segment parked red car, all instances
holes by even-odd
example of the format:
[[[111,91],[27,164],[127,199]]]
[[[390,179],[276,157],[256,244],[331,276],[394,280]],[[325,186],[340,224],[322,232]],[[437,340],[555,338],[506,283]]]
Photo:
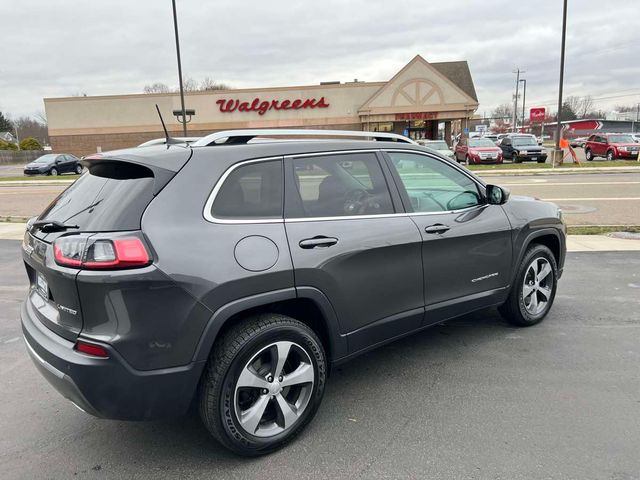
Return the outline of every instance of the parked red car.
[[[595,134],[590,136],[584,146],[586,160],[591,161],[596,157],[606,157],[607,160],[613,160],[619,158],[637,159],[640,149],[640,144],[630,134]]]
[[[478,164],[483,163],[503,163],[503,157],[502,150],[498,147],[490,139],[484,138],[466,138],[462,137],[456,146],[455,151],[455,157],[456,161]]]

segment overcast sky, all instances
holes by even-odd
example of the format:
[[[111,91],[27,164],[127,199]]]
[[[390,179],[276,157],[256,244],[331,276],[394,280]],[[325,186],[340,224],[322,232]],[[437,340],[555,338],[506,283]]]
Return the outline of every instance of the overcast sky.
[[[208,76],[237,88],[315,84],[321,81],[388,80],[417,53],[429,61],[468,60],[480,102],[478,113],[489,112],[498,104],[511,101],[515,80],[512,70],[518,66],[527,71],[527,106],[544,105],[552,109],[557,98],[562,0],[487,0],[483,1],[423,0],[226,1],[177,0],[184,75],[199,79]],[[90,95],[141,93],[145,85],[158,81],[174,86],[177,80],[170,0],[22,0],[13,7],[1,9],[0,34],[3,54],[0,64],[0,110],[13,116],[31,115],[44,110],[42,99],[86,92]],[[637,0],[569,0],[565,95],[593,95],[596,108],[610,108],[615,105],[640,103],[640,11]]]

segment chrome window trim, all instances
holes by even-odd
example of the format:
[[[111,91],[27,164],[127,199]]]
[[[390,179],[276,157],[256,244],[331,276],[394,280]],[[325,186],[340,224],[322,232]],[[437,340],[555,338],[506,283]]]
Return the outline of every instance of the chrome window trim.
[[[319,156],[323,156],[356,153],[396,152],[413,153],[426,156],[444,163],[450,163],[450,160],[441,159],[427,152],[418,150],[385,148],[383,149],[366,149],[350,150],[328,151],[287,155],[246,160],[241,161],[229,167],[215,184],[204,205],[203,216],[208,222],[218,224],[259,224],[294,223],[345,220],[363,220],[381,218],[453,214],[464,213],[476,209],[485,208],[487,204],[481,204],[462,209],[433,212],[402,212],[382,214],[321,217],[267,218],[243,219],[222,219],[212,216],[211,210],[216,197],[224,182],[235,169],[248,164],[279,160]],[[454,165],[451,167],[464,174],[480,187],[486,187],[473,176],[468,174],[458,166]]]

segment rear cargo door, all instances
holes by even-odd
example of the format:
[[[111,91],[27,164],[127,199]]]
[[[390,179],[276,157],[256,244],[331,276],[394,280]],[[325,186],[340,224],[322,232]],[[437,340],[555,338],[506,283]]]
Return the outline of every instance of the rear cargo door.
[[[78,180],[51,202],[41,215],[29,222],[23,243],[23,257],[31,286],[28,296],[26,308],[47,327],[62,337],[73,341],[80,332],[83,326],[81,306],[76,281],[79,269],[60,266],[54,260],[54,241],[61,236],[78,236],[81,245],[97,232],[139,231],[143,212],[154,196],[175,173],[166,169],[160,169],[121,160],[102,158],[95,162],[87,162],[88,170]],[[50,232],[33,226],[34,220],[58,222],[69,227],[60,231]],[[189,152],[185,150],[186,160]]]

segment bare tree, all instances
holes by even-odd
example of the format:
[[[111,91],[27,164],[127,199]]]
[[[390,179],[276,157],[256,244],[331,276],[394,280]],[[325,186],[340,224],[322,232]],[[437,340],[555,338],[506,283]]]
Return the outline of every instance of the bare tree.
[[[187,77],[183,82],[183,87],[185,92],[193,92],[201,90],[197,81],[191,77]]]
[[[593,109],[594,103],[593,99],[591,95],[587,95],[582,97],[580,103],[578,111],[577,109],[578,118],[587,118]]]
[[[581,110],[582,101],[581,97],[577,96],[569,96],[564,99],[563,106],[563,111],[568,107],[571,112],[566,114],[570,117],[578,117]],[[571,120],[576,118],[563,118],[563,120]]]
[[[148,94],[159,93],[169,93],[171,90],[169,86],[161,82],[156,82],[154,83],[149,85],[145,85],[144,88],[144,93]]]
[[[230,87],[223,83],[214,81],[214,80],[207,76],[202,81],[200,85],[200,90],[204,91],[225,90],[231,89]]]
[[[511,121],[513,117],[513,105],[508,103],[504,103],[495,108],[492,113],[492,117],[495,119],[500,119],[507,120]]]
[[[32,137],[38,140],[42,144],[46,144],[49,142],[47,125],[42,123],[36,119],[27,116],[23,116],[16,119],[12,122],[16,131],[21,139]]]
[[[39,111],[34,115],[34,119],[43,125],[47,127],[48,123],[45,112],[43,111]]]

